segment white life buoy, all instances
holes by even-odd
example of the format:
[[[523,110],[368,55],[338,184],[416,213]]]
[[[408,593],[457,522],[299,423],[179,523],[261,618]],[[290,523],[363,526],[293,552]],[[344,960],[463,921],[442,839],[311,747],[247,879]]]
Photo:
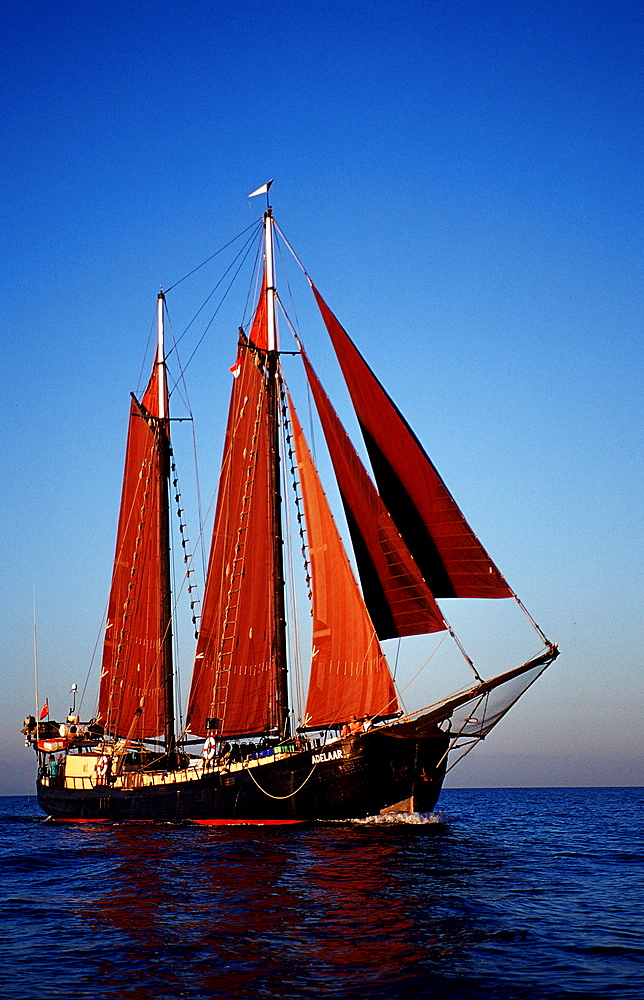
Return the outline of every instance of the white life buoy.
[[[205,740],[202,754],[203,758],[208,761],[213,759],[215,755],[216,751],[216,741],[213,737],[209,737]]]
[[[102,779],[106,776],[108,770],[109,764],[109,759],[107,755],[103,754],[99,759],[96,765],[96,773],[98,777]]]

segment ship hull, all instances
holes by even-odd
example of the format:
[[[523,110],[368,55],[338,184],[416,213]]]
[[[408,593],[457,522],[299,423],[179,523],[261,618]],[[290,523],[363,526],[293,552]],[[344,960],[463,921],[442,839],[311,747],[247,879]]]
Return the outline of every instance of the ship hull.
[[[445,768],[447,738],[407,739],[377,730],[311,750],[303,750],[278,759],[242,766],[205,770],[197,778],[181,778],[185,772],[169,773],[157,783],[128,788],[126,782],[100,783],[82,789],[56,785],[45,778],[38,781],[38,800],[42,810],[54,819],[171,822],[194,821],[306,821],[362,818],[389,812],[429,812],[434,808],[440,792]]]

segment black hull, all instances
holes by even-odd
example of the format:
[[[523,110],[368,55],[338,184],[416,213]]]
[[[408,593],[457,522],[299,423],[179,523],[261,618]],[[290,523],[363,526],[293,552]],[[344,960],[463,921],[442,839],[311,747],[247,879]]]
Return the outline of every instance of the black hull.
[[[362,818],[388,811],[430,812],[436,804],[444,776],[447,739],[438,737],[422,739],[397,738],[385,732],[376,730],[315,750],[306,750],[258,766],[207,771],[197,779],[180,780],[181,773],[166,776],[166,782],[137,788],[120,787],[109,783],[81,789],[61,787],[39,780],[37,785],[39,805],[53,819],[178,822],[187,820],[202,821],[306,821]]]

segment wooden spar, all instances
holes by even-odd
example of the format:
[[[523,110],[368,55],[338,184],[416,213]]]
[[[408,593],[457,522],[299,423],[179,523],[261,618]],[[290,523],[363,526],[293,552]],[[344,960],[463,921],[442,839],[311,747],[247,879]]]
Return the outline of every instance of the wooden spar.
[[[267,208],[264,218],[265,226],[265,288],[267,315],[267,341],[268,347],[266,365],[268,399],[270,488],[272,511],[272,530],[274,586],[274,617],[275,625],[274,650],[276,673],[278,727],[281,739],[289,736],[288,672],[287,667],[285,607],[281,499],[281,478],[279,440],[279,423],[280,399],[278,369],[278,346],[275,299],[273,244],[273,223],[271,207]]]
[[[161,618],[163,631],[162,648],[163,703],[164,707],[164,741],[166,753],[171,756],[176,750],[174,699],[172,614],[170,536],[170,443],[168,431],[169,421],[166,411],[166,388],[164,342],[164,295],[160,291],[157,301],[157,357],[159,397],[159,412],[157,437],[159,453],[159,474],[161,483],[159,513],[159,532],[161,555]]]

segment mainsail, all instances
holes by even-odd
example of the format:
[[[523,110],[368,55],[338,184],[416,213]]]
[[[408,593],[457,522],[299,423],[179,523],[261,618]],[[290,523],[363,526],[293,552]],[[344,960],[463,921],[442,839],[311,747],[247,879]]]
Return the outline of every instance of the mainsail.
[[[279,726],[274,647],[275,619],[273,546],[269,543],[273,530],[269,456],[268,393],[261,355],[244,336],[238,348],[224,449],[202,615],[186,723],[193,733],[205,735],[212,729],[221,736],[267,732]]]
[[[97,718],[114,735],[148,738],[163,735],[165,726],[164,697],[164,649],[171,621],[163,619],[164,561],[167,557],[162,521],[167,505],[167,484],[163,470],[168,448],[167,420],[161,418],[160,409],[167,415],[167,390],[164,365],[156,362],[141,404],[133,397],[131,402],[123,484],[113,574],[108,607]]]
[[[434,597],[504,598],[513,596],[513,592],[472,530],[407,422],[379,382],[316,288],[311,285],[340,364],[363,434],[379,492],[416,562]]]
[[[289,411],[303,501],[312,580],[313,608],[312,660],[305,720],[307,726],[331,726],[347,720],[352,713],[358,717],[394,714],[399,706],[388,665],[352,571],[294,407],[289,397]]]

